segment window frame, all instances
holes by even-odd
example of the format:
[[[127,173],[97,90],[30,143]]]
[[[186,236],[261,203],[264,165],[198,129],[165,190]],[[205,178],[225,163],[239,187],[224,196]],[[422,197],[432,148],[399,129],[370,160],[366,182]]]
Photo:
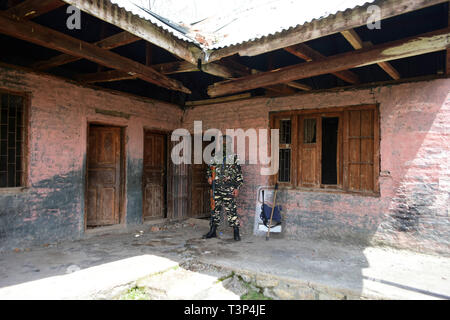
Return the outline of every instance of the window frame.
[[[5,94],[19,96],[23,98],[23,120],[22,143],[22,166],[21,185],[17,187],[0,187],[0,194],[9,193],[15,193],[24,191],[29,188],[29,144],[30,146],[29,140],[30,124],[29,117],[30,119],[31,99],[32,95],[31,92],[19,91],[9,89],[0,87],[0,94]]]
[[[380,127],[379,104],[364,104],[360,105],[341,107],[332,107],[296,110],[273,112],[269,112],[269,120],[270,128],[275,129],[279,129],[279,120],[287,119],[291,119],[291,177],[290,182],[278,182],[278,173],[270,177],[270,185],[278,183],[280,187],[288,189],[296,189],[306,191],[356,194],[380,197],[379,185],[380,167]],[[348,154],[348,142],[346,142],[346,132],[348,135],[349,121],[348,117],[349,111],[362,111],[364,110],[373,110],[373,190],[369,191],[353,190],[348,190],[348,156],[346,156],[346,151]],[[317,179],[319,184],[312,186],[301,186],[301,168],[299,168],[301,161],[301,143],[303,126],[301,124],[301,120],[309,117],[316,117],[319,121],[316,122],[316,143],[318,143],[318,149],[317,165],[321,166],[317,169],[319,177]],[[331,185],[322,184],[322,119],[325,117],[339,117],[338,143],[337,148],[337,185]],[[284,147],[280,144],[280,149]]]

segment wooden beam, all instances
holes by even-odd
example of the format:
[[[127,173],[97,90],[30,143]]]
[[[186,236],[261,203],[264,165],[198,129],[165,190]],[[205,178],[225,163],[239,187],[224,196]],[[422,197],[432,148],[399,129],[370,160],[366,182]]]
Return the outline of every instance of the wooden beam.
[[[249,75],[262,73],[261,71],[256,69],[249,68],[232,59],[228,58],[220,61],[228,67],[234,69],[239,75],[241,77]],[[296,82],[289,82],[283,85],[279,85],[264,87],[265,89],[279,93],[285,94],[289,92],[286,86],[297,89],[305,91],[313,90],[310,86]],[[291,93],[295,93],[295,91],[291,91]]]
[[[108,0],[98,0],[94,1],[78,0],[63,0],[68,4],[73,5],[83,11],[91,15],[116,26],[167,51],[182,59],[191,63],[197,65],[198,60],[202,58],[203,54],[202,50],[194,44],[180,39],[174,36],[170,33],[147,20],[129,12]]]
[[[308,91],[312,90],[312,87],[308,86],[308,85],[296,82],[295,81],[291,81],[291,82],[286,83],[287,86],[301,90],[306,91]]]
[[[213,97],[235,93],[275,84],[282,83],[340,71],[364,66],[381,62],[409,57],[444,50],[450,46],[450,28],[446,28],[428,33],[375,46],[333,56],[321,61],[316,61],[290,66],[276,70],[246,77],[237,80],[224,82],[220,82],[208,87],[208,94]]]
[[[109,71],[101,72],[85,74],[81,74],[75,77],[80,82],[88,83],[109,82],[137,79],[136,75],[127,73],[119,70],[111,70]],[[188,62],[184,61],[177,61],[166,63],[153,65],[149,66],[158,72],[166,75],[187,72],[199,71],[196,67]]]
[[[59,0],[26,0],[17,5],[7,10],[6,9],[6,14],[13,16],[18,19],[27,20],[33,19],[41,15],[54,10],[67,4]]]
[[[346,30],[355,28],[366,25],[372,13],[366,9],[373,4],[369,2],[361,6],[335,14],[323,19],[319,19],[279,33],[274,35],[267,36],[257,41],[251,41],[236,45],[227,47],[209,52],[207,58],[207,62],[217,61],[225,57],[237,54],[244,56],[253,56],[284,48],[300,43],[337,33]],[[413,11],[443,3],[449,0],[386,0],[376,2],[380,9],[380,18],[385,19],[404,14]]]
[[[107,67],[124,71],[124,72],[136,74],[138,78],[169,89],[189,93],[191,92],[179,82],[157,72],[153,69],[130,59],[121,56],[117,54],[94,45],[69,36],[51,29],[30,21],[18,21],[4,14],[0,14],[0,33],[2,33],[26,41],[81,58],[84,58]]]
[[[309,62],[314,61],[321,61],[327,58],[317,51],[304,44],[298,44],[293,46],[285,48],[284,49],[288,52]],[[347,70],[343,71],[332,73],[337,77],[349,83],[354,84],[360,83],[358,75],[350,71]]]
[[[93,73],[83,74],[76,76],[76,80],[80,82],[87,83],[111,82],[126,80],[130,80],[137,79],[136,75],[127,73],[123,71],[119,70],[111,70],[107,71]]]
[[[363,42],[359,36],[354,29],[350,29],[348,30],[342,31],[341,33],[344,37],[352,46],[355,50],[359,50],[365,47],[371,47],[373,44],[370,42],[363,43]],[[401,77],[398,71],[388,62],[381,62],[377,64],[389,75],[395,80],[397,80],[401,78]]]
[[[348,29],[350,30],[345,30],[341,32],[341,34],[351,45],[355,50],[358,50],[363,48],[363,43],[361,39],[354,29]]]
[[[243,94],[235,95],[231,96],[218,98],[201,100],[193,101],[188,101],[184,104],[187,106],[193,107],[194,106],[207,105],[217,103],[229,102],[234,101],[251,98],[251,94],[249,93],[245,93]]]
[[[147,66],[151,66],[152,65],[153,51],[152,44],[148,42],[146,42],[146,64]]]
[[[81,74],[75,77],[78,81],[86,83],[112,82],[126,80],[132,80],[138,78],[133,74],[129,74],[125,72],[117,70],[112,70],[108,71],[85,74]],[[187,72],[194,72],[199,71],[195,66],[185,61],[176,61],[173,62],[151,65],[154,70],[166,75]],[[266,89],[281,94],[295,93],[295,91],[290,91],[286,86],[305,91],[309,91],[313,89],[310,86],[293,81],[283,85],[275,85],[264,88]],[[246,76],[252,74],[260,73],[261,72],[246,67],[235,62],[232,63],[227,61],[226,66],[239,74],[238,78],[241,76]]]
[[[192,72],[199,71],[196,66],[186,61],[174,61],[176,62],[171,62],[153,65],[152,64],[152,68],[153,68],[159,72],[167,75],[172,74],[188,72]]]
[[[93,44],[106,50],[109,50],[141,40],[139,38],[125,31],[126,32],[121,32],[107,38],[101,40]],[[81,60],[81,58],[66,54],[62,54],[54,57],[47,60],[38,62],[32,65],[32,68],[39,70],[44,70]]]
[[[447,48],[446,53],[446,69],[445,71],[446,75],[450,76],[450,48]],[[448,3],[448,27],[450,27],[450,0]]]
[[[393,67],[391,63],[387,62],[381,62],[377,63],[389,76],[395,80],[399,80],[401,77],[400,73]]]

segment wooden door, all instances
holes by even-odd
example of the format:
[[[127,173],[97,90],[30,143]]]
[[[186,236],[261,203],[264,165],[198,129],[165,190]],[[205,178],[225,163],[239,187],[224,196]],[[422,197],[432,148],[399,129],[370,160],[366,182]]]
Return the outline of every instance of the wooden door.
[[[192,208],[190,212],[190,217],[199,218],[206,217],[210,215],[210,193],[211,187],[208,183],[206,176],[207,164],[192,164]]]
[[[299,117],[299,178],[300,186],[307,187],[320,187],[321,142],[321,118],[317,115],[306,115]]]
[[[207,165],[202,160],[202,164],[194,164],[194,158],[192,158],[191,173],[191,194],[192,196],[191,209],[189,213],[189,217],[198,218],[207,217],[211,214],[210,203],[211,187],[208,183],[206,175],[207,173]],[[202,152],[211,142],[203,141],[202,146]]]
[[[117,127],[96,126],[92,125],[89,129],[89,135],[87,157],[88,172],[87,181],[87,227],[91,227],[104,226],[118,224],[120,219],[121,170],[121,129]]]
[[[144,220],[164,218],[166,214],[166,137],[164,134],[154,133],[146,131],[144,135],[144,157],[143,180],[143,196],[144,200],[143,213]]]

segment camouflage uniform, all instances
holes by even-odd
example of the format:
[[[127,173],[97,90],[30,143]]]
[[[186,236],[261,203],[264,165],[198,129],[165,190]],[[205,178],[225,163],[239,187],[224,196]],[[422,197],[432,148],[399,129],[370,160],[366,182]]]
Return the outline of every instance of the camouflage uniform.
[[[228,222],[230,227],[239,227],[240,223],[237,211],[236,200],[232,193],[234,189],[239,189],[243,183],[243,178],[240,164],[237,155],[232,154],[223,158],[222,161],[215,156],[208,165],[207,172],[207,177],[208,179],[212,177],[212,166],[215,166],[216,170],[215,181],[215,192],[214,196],[215,204],[215,209],[211,219],[211,225],[219,226],[220,222],[220,218],[221,208],[226,213]]]

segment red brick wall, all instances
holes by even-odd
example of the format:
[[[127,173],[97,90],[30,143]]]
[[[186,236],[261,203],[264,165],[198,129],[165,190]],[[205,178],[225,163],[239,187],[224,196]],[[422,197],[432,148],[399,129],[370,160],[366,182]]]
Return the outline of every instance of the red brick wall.
[[[21,92],[28,92],[31,96],[29,143],[29,189],[22,192],[16,191],[6,193],[0,189],[0,248],[17,246],[22,247],[30,244],[47,242],[59,239],[79,237],[84,231],[84,191],[87,127],[89,121],[126,127],[127,188],[126,221],[129,224],[141,223],[142,211],[142,187],[143,129],[148,128],[170,131],[180,126],[182,112],[180,108],[170,104],[148,99],[143,99],[79,86],[57,78],[0,67],[0,88]],[[96,109],[120,112],[130,114],[130,119],[96,113]]]
[[[276,111],[379,103],[381,127],[380,155],[381,159],[380,198],[348,194],[308,192],[297,190],[282,190],[279,195],[285,209],[285,232],[286,236],[322,238],[361,244],[382,243],[420,251],[449,252],[450,230],[449,212],[450,174],[450,80],[445,79],[423,82],[408,83],[378,88],[302,94],[296,96],[276,98],[259,98],[235,102],[197,107],[183,113],[179,108],[170,104],[81,87],[57,78],[0,67],[0,88],[31,93],[32,98],[29,141],[29,189],[22,192],[0,192],[0,248],[19,246],[81,236],[84,230],[84,181],[86,149],[86,133],[88,121],[97,121],[112,125],[126,126],[127,180],[127,210],[126,222],[130,224],[141,223],[142,203],[141,180],[144,127],[171,131],[180,126],[191,128],[194,120],[203,120],[203,128],[235,129],[268,128],[269,112]],[[259,175],[260,166],[244,165],[243,169],[246,182],[239,200],[239,210],[245,231],[250,232],[254,228],[257,209],[256,196],[259,187],[268,184],[268,179]],[[96,108],[130,114],[130,119],[97,114]]]
[[[286,236],[323,238],[360,244],[381,243],[421,251],[450,252],[450,220],[449,216],[450,172],[450,79],[440,79],[431,81],[415,82],[365,89],[354,89],[317,93],[306,93],[288,97],[272,98],[259,98],[197,107],[186,111],[183,122],[185,127],[192,128],[194,120],[202,120],[204,130],[210,128],[229,129],[268,128],[269,112],[347,106],[379,103],[381,139],[380,143],[381,173],[379,180],[381,197],[375,197],[338,193],[308,192],[297,190],[283,190],[278,195],[285,208],[285,223],[284,228]],[[246,231],[254,230],[255,214],[259,212],[256,201],[257,187],[267,184],[268,179],[259,175],[259,166],[243,165],[245,183],[239,201],[239,211]]]

